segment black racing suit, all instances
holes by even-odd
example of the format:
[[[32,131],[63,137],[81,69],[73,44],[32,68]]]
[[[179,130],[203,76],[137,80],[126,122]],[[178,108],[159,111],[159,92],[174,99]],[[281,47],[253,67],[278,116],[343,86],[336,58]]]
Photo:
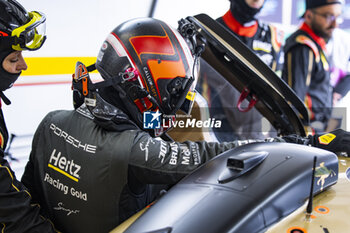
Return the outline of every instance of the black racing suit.
[[[148,185],[152,184],[174,184],[189,173],[218,154],[234,147],[244,142],[221,143],[193,142],[188,141],[183,143],[169,142],[156,138],[152,138],[149,134],[137,128],[131,122],[129,126],[116,124],[111,121],[100,121],[93,117],[84,105],[73,111],[55,111],[48,114],[40,124],[34,136],[31,155],[22,179],[23,183],[28,186],[34,197],[41,204],[43,211],[53,219],[56,227],[64,232],[84,233],[93,232],[107,232],[115,227],[125,219],[143,208],[153,200],[157,194],[158,185]]]
[[[18,233],[32,232],[39,233],[56,232],[51,222],[40,215],[40,209],[39,205],[31,204],[31,195],[23,184],[17,180],[6,159],[4,159],[4,153],[8,138],[8,133],[4,119],[2,110],[0,108],[0,186],[0,232],[3,233],[11,233],[9,232]]]
[[[304,23],[300,28],[289,37],[286,41],[284,49],[285,53],[285,62],[282,77],[296,93],[298,97],[302,99],[308,109],[312,127],[317,131],[323,132],[331,115],[332,107],[332,101],[333,89],[330,83],[330,78],[329,67],[325,53],[325,44],[324,40],[316,35],[307,24]]]
[[[211,117],[222,120],[222,127],[219,129],[213,129],[219,141],[231,141],[236,139],[263,138],[262,131],[262,115],[254,108],[246,112],[240,112],[236,106],[239,99],[240,94],[233,86],[216,74],[207,70],[203,61],[201,64],[201,72],[198,90],[206,99],[210,107]],[[281,48],[281,44],[283,39],[283,33],[275,27],[255,20],[243,26],[236,20],[230,10],[223,16],[216,20],[236,36],[273,70],[277,73],[280,73],[282,69],[283,57]],[[242,106],[247,106],[248,102],[244,101]]]

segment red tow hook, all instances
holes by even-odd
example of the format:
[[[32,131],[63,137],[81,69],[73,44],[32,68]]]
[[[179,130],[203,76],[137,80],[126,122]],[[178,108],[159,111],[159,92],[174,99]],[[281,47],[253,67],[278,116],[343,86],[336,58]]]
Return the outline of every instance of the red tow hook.
[[[239,99],[237,103],[237,107],[240,112],[247,112],[253,108],[258,100],[258,98],[253,94],[251,99],[247,108],[242,108],[241,103],[246,99],[250,92],[250,90],[246,87],[245,87],[240,95]]]

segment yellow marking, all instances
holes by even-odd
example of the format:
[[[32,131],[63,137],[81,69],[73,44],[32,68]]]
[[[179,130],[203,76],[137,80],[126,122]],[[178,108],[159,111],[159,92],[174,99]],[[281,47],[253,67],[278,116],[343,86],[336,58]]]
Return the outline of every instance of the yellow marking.
[[[271,69],[276,72],[277,64],[277,63],[274,59]]]
[[[31,194],[26,190],[23,190],[28,194],[31,198]]]
[[[4,166],[0,164],[0,168],[5,168],[9,174],[12,181],[11,184],[14,189],[19,192],[21,191],[13,184],[13,180],[14,180],[13,176],[10,171],[8,167],[6,166]],[[4,233],[5,231],[6,226],[5,223],[2,223],[3,225],[2,231],[0,232]],[[31,197],[30,193],[26,190],[22,190],[25,192]],[[53,225],[52,222],[51,224]],[[58,232],[57,229],[56,231]]]
[[[189,91],[186,96],[186,100],[187,99],[191,101],[194,101],[195,95],[197,93]]]
[[[207,77],[206,74],[203,78],[203,80],[202,87],[203,91],[202,95],[205,99],[206,100],[209,102],[210,101],[209,98],[209,89],[207,81]]]
[[[25,75],[44,75],[65,74],[73,74],[75,71],[76,61],[80,61],[88,66],[96,62],[96,57],[26,57],[25,60],[28,66],[27,70],[22,72],[22,76]],[[93,71],[96,72],[98,71]]]
[[[4,148],[4,138],[2,134],[1,133],[0,131],[0,140],[1,146],[0,144],[1,148]]]
[[[324,135],[323,135],[318,138],[320,144],[327,145],[333,141],[336,137],[337,136],[331,133],[329,133]]]
[[[277,53],[280,51],[281,47],[282,46],[278,43],[282,42],[279,40],[283,38],[279,38],[280,34],[279,36],[278,34],[283,32],[277,31],[279,30],[275,27],[271,25],[269,25],[271,33],[271,42],[274,49]],[[281,37],[283,36],[282,34]]]
[[[309,57],[308,72],[306,80],[306,86],[308,87],[310,85],[311,81],[311,76],[313,64],[313,53],[310,49],[309,53]]]
[[[79,181],[78,179],[74,177],[62,170],[56,167],[51,164],[48,164],[48,168],[49,167],[55,170],[56,171],[57,171],[71,179],[77,182]]]
[[[324,68],[327,72],[329,69],[329,65],[325,56],[323,52],[321,52],[321,60]]]
[[[271,51],[270,49],[270,51],[266,49],[258,47],[256,47],[252,48],[256,51],[263,51],[267,53],[270,53]]]
[[[288,85],[291,87],[293,87],[292,78],[292,55],[290,51],[287,55],[288,69]]]
[[[17,191],[20,192],[18,188],[13,184],[13,177],[8,167],[0,165],[0,168],[5,168],[8,172],[10,176],[12,181],[11,182],[12,187]]]
[[[45,221],[48,221],[51,225],[55,232],[60,233],[62,233],[56,229],[52,221],[51,220],[46,218],[41,215],[39,215],[41,218],[42,219]],[[39,208],[42,208],[40,206],[39,204]]]
[[[16,191],[20,192],[20,191],[13,183],[14,178],[13,177],[8,167],[6,166],[4,166],[0,164],[0,168],[5,168],[9,174],[11,178],[12,182],[11,181],[11,185]],[[26,190],[22,190],[25,192],[31,197],[30,193]]]

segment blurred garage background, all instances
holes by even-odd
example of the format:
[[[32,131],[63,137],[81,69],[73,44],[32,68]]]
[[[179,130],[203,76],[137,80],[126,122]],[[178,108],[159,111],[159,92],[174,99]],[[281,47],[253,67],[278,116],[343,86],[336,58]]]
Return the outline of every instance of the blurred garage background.
[[[45,13],[47,20],[46,26],[47,40],[40,50],[33,52],[24,52],[29,68],[24,72],[14,87],[4,92],[12,102],[11,106],[2,105],[9,132],[12,136],[13,141],[7,152],[12,155],[11,166],[20,180],[30,152],[31,141],[36,128],[44,116],[50,111],[58,109],[73,109],[71,86],[71,75],[74,71],[76,61],[81,61],[87,65],[94,63],[99,49],[108,33],[121,23],[131,18],[152,16],[162,20],[176,28],[179,19],[201,13],[205,13],[215,19],[226,13],[230,4],[229,0],[178,0],[174,1],[168,0],[49,0],[18,0],[29,11],[35,10]],[[292,32],[299,23],[299,17],[304,11],[304,0],[265,0],[265,6],[258,16],[261,20],[273,23],[285,31],[286,36]],[[344,23],[340,26],[346,30],[350,31],[350,0],[347,0],[344,12]],[[350,97],[345,99],[341,106],[348,106]],[[350,130],[349,126],[345,125],[346,129]]]

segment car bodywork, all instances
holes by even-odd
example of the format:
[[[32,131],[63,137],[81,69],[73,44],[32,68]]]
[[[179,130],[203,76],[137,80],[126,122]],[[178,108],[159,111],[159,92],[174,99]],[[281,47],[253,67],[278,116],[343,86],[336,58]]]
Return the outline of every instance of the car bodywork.
[[[350,159],[343,157],[338,157],[332,152],[301,145],[282,143],[251,143],[226,152],[213,159],[186,177],[172,188],[155,203],[149,206],[116,228],[112,232],[214,232],[270,232],[306,233],[311,232],[343,232],[350,228],[350,224],[345,218],[350,215],[350,207],[348,203],[350,199]],[[281,80],[242,43],[208,16],[201,14],[187,19],[195,25],[197,32],[206,38],[207,44],[202,57],[208,63],[234,87],[241,92],[248,87],[249,91],[248,100],[255,95],[259,100],[256,107],[270,122],[277,129],[279,136],[293,133],[306,136],[305,127],[309,119],[305,107],[290,88]],[[312,212],[306,213],[308,203],[312,204]]]

